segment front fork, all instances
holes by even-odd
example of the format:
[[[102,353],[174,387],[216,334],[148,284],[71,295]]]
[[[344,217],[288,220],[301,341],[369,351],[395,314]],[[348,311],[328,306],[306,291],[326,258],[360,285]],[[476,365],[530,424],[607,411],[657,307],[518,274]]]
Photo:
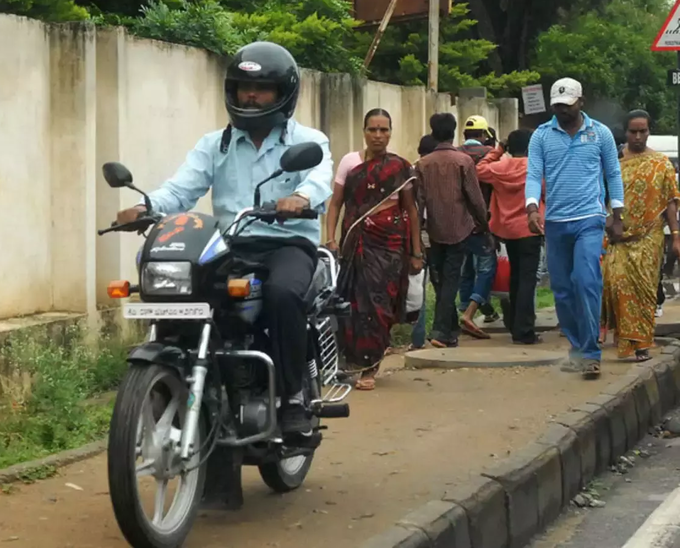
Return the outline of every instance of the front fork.
[[[207,356],[212,326],[209,322],[203,325],[200,338],[197,358],[196,363],[193,367],[191,376],[187,380],[190,384],[190,388],[187,405],[188,409],[185,418],[185,423],[182,431],[180,456],[183,461],[189,460],[194,455],[196,434],[199,422],[206,376],[208,371],[207,364]]]

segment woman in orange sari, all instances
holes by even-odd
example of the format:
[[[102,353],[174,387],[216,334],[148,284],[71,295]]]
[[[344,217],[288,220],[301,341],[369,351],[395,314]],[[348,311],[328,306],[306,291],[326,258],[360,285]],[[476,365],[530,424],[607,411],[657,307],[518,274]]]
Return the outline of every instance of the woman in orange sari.
[[[603,261],[604,290],[602,323],[604,328],[616,331],[615,339],[619,358],[635,357],[638,362],[650,359],[649,350],[654,344],[655,316],[660,268],[664,252],[664,224],[668,222],[673,239],[673,248],[676,254],[680,254],[680,235],[677,218],[677,204],[679,197],[674,167],[667,157],[648,148],[646,143],[650,133],[650,116],[643,110],[631,111],[626,120],[627,142],[621,161],[625,200],[624,221],[625,230],[622,238],[617,241],[606,239],[606,251]]]

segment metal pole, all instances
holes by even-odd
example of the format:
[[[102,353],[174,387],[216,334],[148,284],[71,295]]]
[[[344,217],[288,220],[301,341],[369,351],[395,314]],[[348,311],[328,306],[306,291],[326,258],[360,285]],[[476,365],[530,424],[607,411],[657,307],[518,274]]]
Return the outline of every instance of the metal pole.
[[[429,24],[428,41],[428,89],[435,92],[438,92],[438,62],[440,13],[439,10],[439,0],[429,0],[429,16],[428,20]]]
[[[678,135],[678,152],[680,155],[680,93],[678,93],[678,110],[677,114],[678,118],[678,127],[677,131]],[[678,62],[678,67],[680,70],[680,51],[677,52]]]
[[[382,37],[388,25],[396,6],[398,0],[391,0],[391,1],[385,13],[370,47],[365,58],[363,65],[366,70],[373,58]]]

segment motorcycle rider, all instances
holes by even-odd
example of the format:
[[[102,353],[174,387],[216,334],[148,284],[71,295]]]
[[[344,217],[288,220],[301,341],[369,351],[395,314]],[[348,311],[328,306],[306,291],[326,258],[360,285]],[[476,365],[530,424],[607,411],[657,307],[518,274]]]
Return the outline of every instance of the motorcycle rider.
[[[278,168],[281,156],[290,146],[313,140],[323,148],[323,160],[316,168],[298,173],[285,173],[261,187],[262,203],[275,201],[277,211],[285,216],[295,216],[308,207],[323,213],[326,200],[330,197],[333,168],[328,138],[321,132],[297,123],[293,118],[300,90],[300,72],[296,61],[285,48],[270,42],[255,42],[240,48],[229,64],[224,84],[226,108],[231,122],[226,129],[208,134],[201,138],[173,177],[150,195],[154,211],[168,214],[189,211],[211,188],[213,209],[222,229],[227,229],[242,208],[253,207],[254,187]],[[307,345],[306,315],[304,296],[310,285],[315,270],[321,229],[319,220],[290,219],[283,223],[268,224],[257,222],[249,226],[233,244],[232,249],[239,249],[239,254],[264,264],[270,274],[263,287],[264,311],[272,344],[272,357],[277,367],[279,393],[282,397],[282,432],[287,435],[312,433],[311,422],[303,404],[302,381],[306,365]],[[135,220],[146,207],[138,205],[118,213],[117,222],[121,224]]]

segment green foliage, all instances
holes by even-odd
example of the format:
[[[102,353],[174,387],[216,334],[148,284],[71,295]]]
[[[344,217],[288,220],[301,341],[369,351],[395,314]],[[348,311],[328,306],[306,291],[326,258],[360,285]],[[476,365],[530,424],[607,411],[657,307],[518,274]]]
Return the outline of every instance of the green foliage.
[[[469,11],[467,4],[455,3],[450,15],[441,21],[440,32],[439,65],[439,91],[456,93],[462,87],[485,85],[493,95],[512,95],[517,93],[522,86],[538,81],[541,75],[531,71],[515,71],[499,77],[484,68],[485,63],[491,53],[496,49],[496,45],[487,40],[469,38],[471,29],[478,23],[468,17]],[[383,37],[375,56],[369,68],[370,76],[375,79],[405,85],[423,85],[427,83],[428,39],[427,21],[415,21],[390,26]],[[358,32],[355,37],[354,51],[358,54],[367,51],[373,39],[373,32]]]
[[[0,13],[10,13],[39,19],[50,22],[78,21],[88,19],[89,15],[88,11],[84,8],[78,5],[72,0],[0,0]]]
[[[233,54],[242,42],[241,38],[233,25],[233,15],[225,10],[215,1],[211,0],[199,3],[182,1],[180,9],[172,9],[165,3],[151,0],[149,6],[142,8],[143,16],[135,20],[131,27],[132,32],[143,37],[161,40],[203,48],[218,54],[227,55]]]
[[[84,344],[85,332],[76,326],[67,335],[67,343],[61,344],[48,336],[38,337],[33,333],[15,335],[0,352],[0,356],[18,376],[25,375],[32,379],[30,391],[23,397],[5,395],[0,401],[0,468],[63,450],[77,447],[102,437],[107,432],[113,403],[102,405],[89,399],[116,388],[126,369],[126,352],[123,342],[112,339],[101,339],[95,347]]]
[[[600,10],[593,10],[578,16],[567,24],[554,26],[539,36],[533,66],[550,84],[556,78],[568,76],[578,79],[583,83],[587,102],[608,101],[625,111],[635,108],[646,108],[655,120],[657,132],[673,131],[675,124],[675,111],[676,91],[666,88],[666,70],[674,66],[673,54],[661,54],[650,51],[650,47],[669,9],[665,0],[611,0]]]

